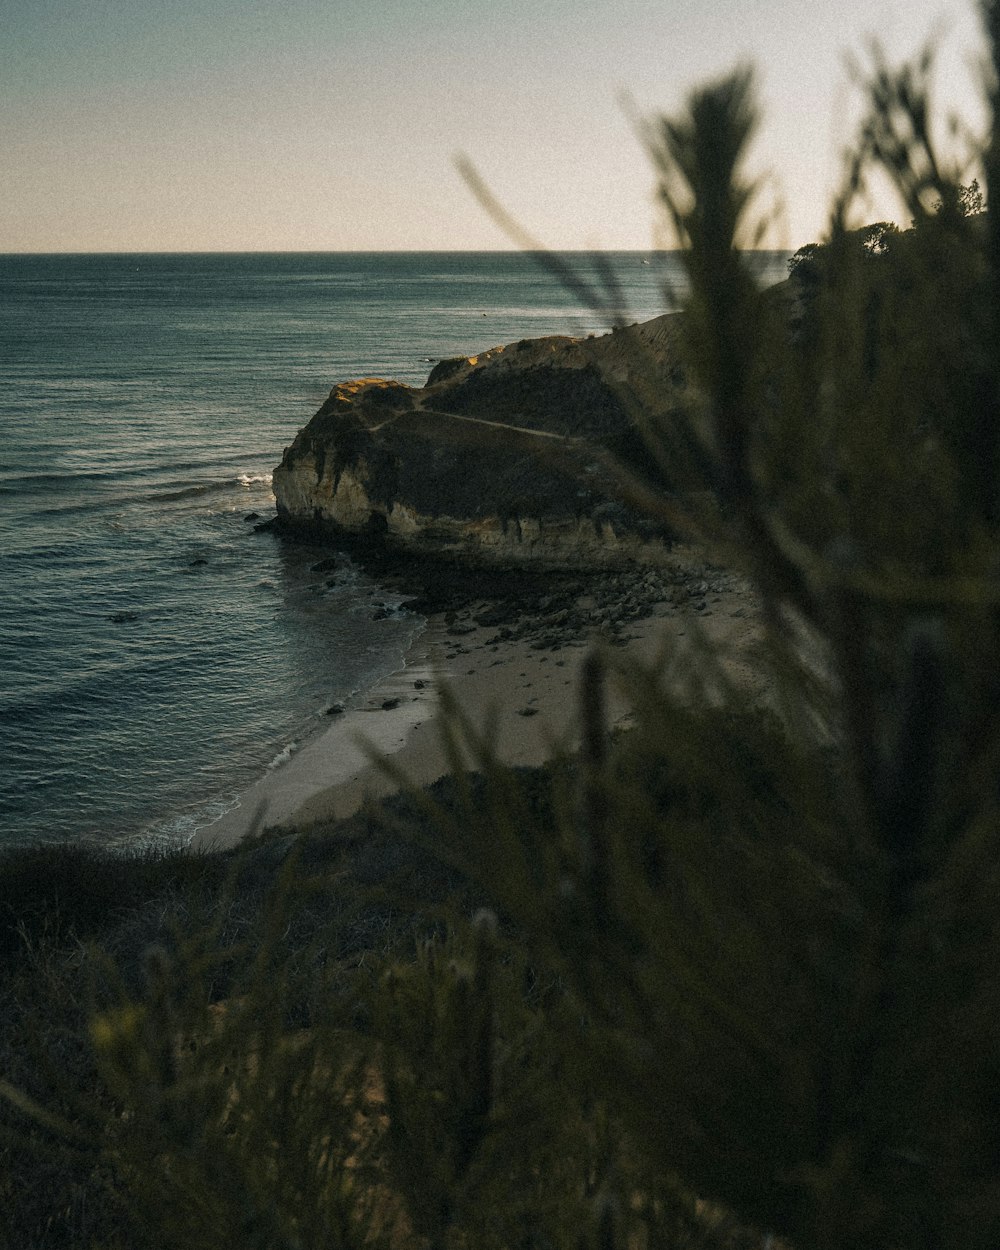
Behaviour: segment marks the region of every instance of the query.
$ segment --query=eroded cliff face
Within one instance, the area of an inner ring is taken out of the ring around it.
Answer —
[[[633,436],[635,408],[677,402],[685,382],[672,362],[676,320],[666,317],[597,338],[527,340],[470,357],[440,362],[421,389],[373,378],[339,384],[287,450],[273,477],[280,523],[328,529],[333,536],[484,563],[583,566],[662,561],[668,549],[667,537],[622,503],[610,460],[618,446]]]

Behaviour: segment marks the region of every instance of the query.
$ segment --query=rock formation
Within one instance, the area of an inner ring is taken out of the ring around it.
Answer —
[[[668,408],[682,399],[685,383],[672,348],[678,329],[676,317],[669,315],[599,337],[526,340],[469,357],[437,363],[421,389],[375,378],[339,384],[285,453],[273,477],[280,525],[324,528],[342,540],[400,546],[413,551],[488,564],[548,566],[614,565],[633,560],[658,561],[667,552],[667,536],[625,506],[610,461],[636,445],[635,412]]]

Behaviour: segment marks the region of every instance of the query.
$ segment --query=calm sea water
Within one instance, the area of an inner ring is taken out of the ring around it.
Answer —
[[[247,515],[273,516],[270,475],[283,450],[338,380],[379,375],[419,384],[437,359],[543,334],[602,332],[611,325],[530,259],[518,254],[296,254],[0,256],[0,843],[79,839],[184,841],[319,726],[330,702],[369,688],[396,667],[422,622],[401,614],[373,621],[376,606],[392,600],[356,568],[332,577],[313,568],[327,552],[293,545],[254,531]],[[613,258],[631,320],[656,316],[682,284],[676,258],[620,254]],[[566,257],[584,278],[600,274],[595,257]],[[761,260],[771,278],[784,277],[784,255]]]

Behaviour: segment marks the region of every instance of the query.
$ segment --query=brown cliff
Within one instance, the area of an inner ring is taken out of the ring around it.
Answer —
[[[571,566],[656,560],[666,552],[666,536],[625,506],[608,461],[636,443],[635,412],[675,406],[683,397],[684,379],[675,362],[676,317],[668,316],[598,337],[532,339],[436,365],[421,389],[374,378],[339,384],[287,450],[273,477],[279,520],[284,526],[319,526],[339,537],[483,563]]]

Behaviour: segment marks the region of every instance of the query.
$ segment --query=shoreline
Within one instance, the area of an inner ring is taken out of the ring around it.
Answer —
[[[359,696],[358,704],[330,717],[330,723],[317,729],[283,762],[269,769],[238,796],[237,802],[212,822],[197,827],[186,849],[200,851],[224,850],[267,828],[291,825],[300,807],[319,791],[343,784],[369,765],[369,757],[357,740],[364,737],[387,754],[402,745],[410,731],[425,718],[435,715],[437,696],[427,645],[433,626],[430,620],[404,654],[402,667],[381,678],[374,686]]]
[[[493,725],[497,757],[506,765],[538,766],[558,750],[576,748],[579,669],[592,646],[604,639],[612,655],[649,665],[661,649],[671,657],[668,681],[680,684],[689,678],[691,653],[698,642],[706,642],[749,684],[754,679],[746,654],[759,636],[759,620],[745,588],[732,574],[697,563],[688,552],[665,575],[640,568],[604,580],[620,593],[626,618],[606,620],[590,578],[576,578],[583,586],[533,602],[514,603],[456,590],[456,605],[420,603],[428,622],[406,653],[403,667],[379,682],[357,706],[348,709],[285,762],[254,783],[221,818],[196,830],[188,849],[201,852],[226,849],[265,829],[298,829],[346,818],[367,802],[393,793],[398,787],[371,758],[371,749],[385,756],[417,786],[428,786],[449,770],[441,735],[439,688],[443,682],[477,733]],[[610,681],[607,693],[608,728],[627,723],[630,711],[623,695]],[[646,601],[633,606],[623,583],[646,586]],[[578,626],[579,612],[569,613],[568,603],[590,614],[586,626]],[[538,604],[555,597],[557,611],[538,611]]]

